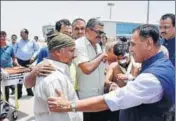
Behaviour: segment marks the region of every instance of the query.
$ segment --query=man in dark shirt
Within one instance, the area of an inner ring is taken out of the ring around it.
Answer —
[[[160,34],[163,39],[162,42],[163,42],[162,44],[168,49],[169,53],[169,58],[174,66],[175,66],[175,34],[176,36],[175,32],[176,34],[175,27],[175,15],[173,14],[166,14],[162,16],[160,20]]]

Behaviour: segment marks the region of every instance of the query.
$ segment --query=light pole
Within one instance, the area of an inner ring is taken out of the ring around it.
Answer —
[[[110,3],[106,4],[110,7],[110,14],[109,19],[111,19],[112,6],[114,6],[114,3]]]
[[[147,22],[146,20],[147,24],[149,24],[149,15],[150,5],[150,1],[148,0],[147,7]]]

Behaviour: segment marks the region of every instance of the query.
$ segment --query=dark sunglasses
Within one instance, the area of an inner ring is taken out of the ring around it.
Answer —
[[[100,36],[102,37],[106,35],[105,34],[103,31],[92,29],[94,28],[90,28],[90,29]]]

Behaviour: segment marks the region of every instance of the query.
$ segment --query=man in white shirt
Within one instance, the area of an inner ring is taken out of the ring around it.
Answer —
[[[78,95],[80,99],[84,99],[95,96],[103,95],[104,91],[104,73],[105,65],[103,61],[104,61],[107,56],[107,55],[104,51],[103,53],[99,44],[100,43],[98,43],[105,34],[103,30],[104,26],[102,22],[96,19],[92,18],[87,23],[85,31],[85,36],[84,36],[80,38],[75,41],[76,45],[75,49],[76,47],[75,53],[77,57],[73,60],[76,65],[76,75],[78,83]],[[94,113],[95,112],[90,112],[88,113],[84,113],[84,121],[105,121],[105,116],[104,118],[105,113],[104,112],[100,112]]]
[[[60,113],[50,112],[49,109],[47,102],[48,97],[56,96],[55,88],[56,89],[58,88],[62,90],[63,94],[64,97],[70,100],[74,101],[78,100],[78,98],[75,91],[74,90],[71,78],[69,74],[69,69],[68,65],[71,64],[72,60],[74,57],[75,44],[73,39],[67,35],[63,34],[60,33],[49,41],[48,43],[49,55],[50,55],[49,59],[46,59],[40,63],[38,64],[43,64],[45,63],[50,64],[56,69],[53,72],[45,77],[37,77],[36,79],[36,83],[34,89],[35,89],[34,108],[34,112],[36,121],[82,121],[83,117],[81,112],[76,112]]]

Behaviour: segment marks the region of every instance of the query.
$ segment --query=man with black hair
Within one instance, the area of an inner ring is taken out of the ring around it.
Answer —
[[[60,32],[67,35],[72,36],[72,27],[70,21],[67,19],[62,19],[58,21],[57,21],[55,25],[55,30],[58,32]]]
[[[116,85],[120,87],[121,87],[125,86],[127,82],[125,81],[133,80],[135,76],[136,76],[139,71],[139,67],[140,65],[139,63],[137,67],[137,65],[134,61],[133,57],[129,54],[129,45],[127,41],[127,38],[123,37],[119,37],[121,38],[117,38],[117,43],[113,46],[114,54],[115,54],[117,58],[117,62],[114,62],[110,65],[105,78],[105,85],[110,88],[105,90],[108,92],[110,90],[112,90],[110,86],[111,85],[113,84],[113,86]]]
[[[18,63],[22,66],[27,67],[32,64],[35,60],[38,54],[39,48],[37,45],[37,43],[33,40],[29,40],[28,35],[29,35],[29,31],[25,28],[21,30],[20,33],[22,39],[18,42],[16,44],[14,47],[14,51],[16,58],[17,56]],[[18,84],[18,98],[21,98],[22,96],[22,84]],[[28,97],[29,96],[33,96],[33,93],[31,88],[27,88],[29,89],[26,89]]]
[[[72,29],[70,21],[67,19],[62,19],[58,21],[57,21],[55,25],[55,31],[51,31],[47,33],[47,41],[50,40],[50,36],[52,39],[52,36],[55,34],[61,33],[71,36],[72,34]],[[48,57],[49,53],[48,55],[48,47],[44,47],[42,48],[41,48],[39,53],[38,56],[37,63],[41,62],[44,58]]]
[[[175,38],[176,34],[175,25],[175,14],[169,13],[162,15],[160,19],[160,27],[159,25],[160,31],[160,35],[162,36],[162,40],[161,41],[164,47],[165,46],[168,50],[169,54],[168,53],[169,57],[170,61],[171,61],[175,68],[175,60],[176,56],[175,49]],[[175,104],[171,109],[170,111],[174,114],[169,116],[174,116],[172,117],[174,121],[175,120]],[[175,73],[175,70],[174,71]]]
[[[0,58],[1,56],[0,64],[0,68],[5,68],[10,67],[17,66],[19,65],[14,54],[13,47],[8,45],[6,42],[6,37],[7,35],[5,31],[0,31]],[[9,101],[9,88],[12,86],[5,86],[5,93],[6,101]],[[13,89],[12,91],[14,91]]]
[[[14,50],[14,47],[17,41],[17,35],[13,34],[11,37],[11,44],[10,44],[13,48]],[[12,88],[10,89],[12,90],[11,95],[15,94],[15,86],[13,85],[8,87]]]
[[[162,37],[164,39],[160,41],[162,41],[164,46],[168,49],[169,53],[169,58],[174,66],[175,66],[175,56],[176,58],[175,51],[175,37],[176,33],[175,28],[175,15],[170,13],[166,14],[165,13],[162,17],[161,15],[160,23],[160,27],[159,25],[160,30],[160,34]]]
[[[11,44],[14,49],[14,47],[17,41],[17,35],[13,34],[11,37]]]
[[[34,36],[34,39],[37,43],[38,39],[38,36]]]

